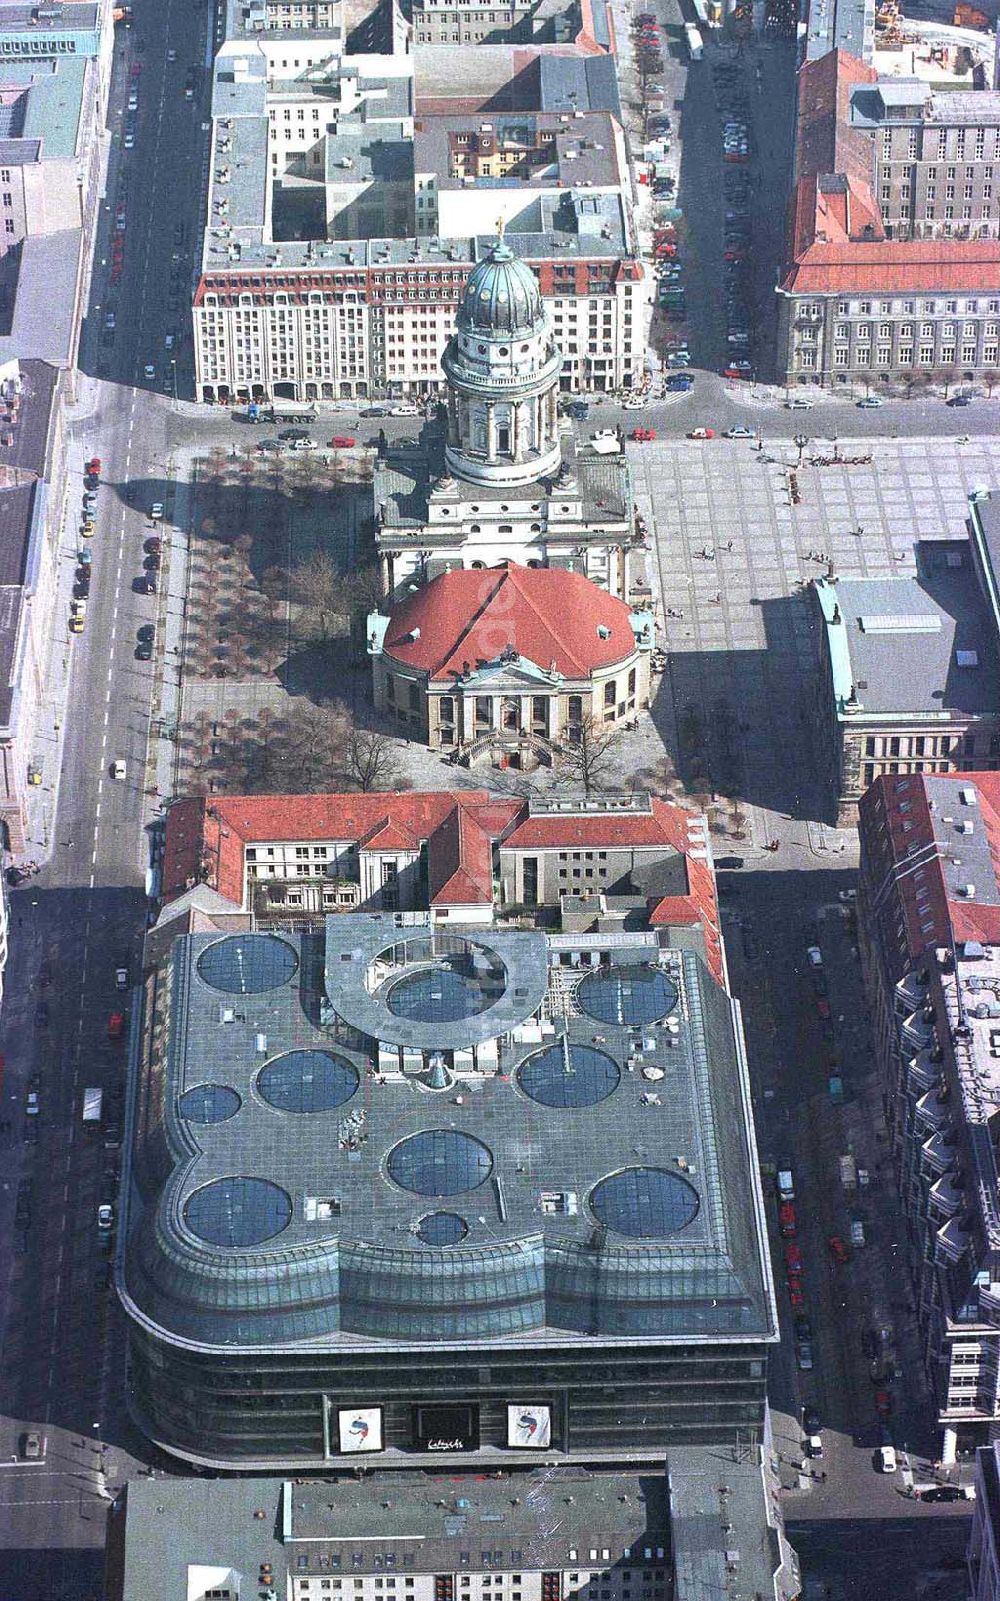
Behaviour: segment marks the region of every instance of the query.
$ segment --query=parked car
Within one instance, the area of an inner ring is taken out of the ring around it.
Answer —
[[[844,1265],[849,1261],[849,1250],[843,1239],[838,1236],[831,1236],[828,1240],[828,1247],[831,1258],[835,1264]]]
[[[878,1447],[875,1456],[875,1462],[876,1470],[882,1473],[894,1473],[897,1469],[897,1459],[894,1446],[884,1444]]]
[[[794,1206],[790,1201],[780,1204],[779,1211],[779,1231],[783,1239],[794,1239],[797,1233],[797,1220]]]
[[[875,1391],[875,1403],[878,1414],[882,1417],[887,1417],[891,1415],[892,1409],[891,1393],[886,1389],[882,1388]]]
[[[796,1362],[800,1371],[811,1371],[813,1367],[813,1354],[811,1342],[799,1339],[796,1343]]]
[[[857,401],[856,404],[858,409],[876,409],[880,407],[884,404],[883,400],[879,396],[873,395],[869,395]]]
[[[686,436],[689,440],[693,440],[700,441],[713,439],[715,436],[714,429],[702,426],[698,426],[688,432]]]
[[[800,1307],[804,1304],[804,1294],[800,1275],[789,1273],[786,1278],[786,1282],[790,1303],[793,1308]]]
[[[792,397],[784,402],[785,409],[795,410],[810,409],[814,407],[815,403],[812,399],[801,397]]]
[[[36,1461],[45,1460],[47,1441],[45,1435],[35,1429],[23,1433],[20,1440],[20,1457],[26,1461]]]
[[[631,432],[629,438],[635,442],[651,442],[656,440],[656,431],[647,427],[636,427]]]
[[[754,430],[744,425],[740,424],[732,427],[726,430],[724,437],[731,439],[745,439],[754,437]]]
[[[335,435],[329,441],[330,448],[341,449],[350,449],[355,447],[357,442],[355,437],[347,435]]]
[[[123,1037],[125,1030],[125,1017],[122,1012],[116,1010],[110,1014],[108,1025],[108,1035],[110,1039],[119,1039]]]
[[[98,1230],[102,1233],[108,1233],[112,1230],[114,1222],[114,1209],[110,1203],[101,1203],[97,1209],[97,1222]]]
[[[802,1274],[802,1257],[800,1248],[796,1242],[787,1242],[783,1249],[783,1255],[786,1268],[790,1274]]]
[[[811,968],[821,968],[823,965],[823,959],[821,950],[818,945],[810,945],[807,949],[807,959]]]
[[[694,385],[694,378],[689,373],[670,373],[666,381],[665,388],[668,393],[683,393],[689,391]]]
[[[801,1339],[812,1340],[812,1331],[811,1322],[808,1316],[800,1313],[795,1316],[794,1321],[794,1328],[796,1337]]]

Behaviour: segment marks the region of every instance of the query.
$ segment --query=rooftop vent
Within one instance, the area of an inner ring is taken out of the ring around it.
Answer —
[[[959,797],[961,804],[968,806],[975,806],[977,803],[977,793],[974,787],[968,786],[963,786],[959,791]]]
[[[973,668],[977,667],[979,663],[978,652],[974,650],[956,650],[956,665],[960,668]]]
[[[974,883],[966,883],[960,887],[960,892],[965,898],[970,899],[975,898],[976,891]]]

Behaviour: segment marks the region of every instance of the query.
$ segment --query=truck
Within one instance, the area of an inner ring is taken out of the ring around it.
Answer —
[[[295,423],[305,424],[317,421],[319,416],[318,409],[315,403],[302,403],[286,400],[278,399],[271,402],[249,402],[243,414],[248,422],[268,424]]]
[[[703,44],[700,30],[695,23],[687,23],[684,27],[685,40],[691,62],[702,59],[703,53]]]
[[[85,1126],[96,1127],[101,1123],[103,1100],[103,1090],[99,1087],[88,1087],[83,1090],[82,1122]]]

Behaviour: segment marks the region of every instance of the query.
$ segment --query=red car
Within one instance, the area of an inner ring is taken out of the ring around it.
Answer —
[[[786,1281],[790,1304],[794,1307],[801,1307],[804,1303],[804,1296],[801,1278],[798,1274],[789,1274]]]
[[[797,1221],[794,1207],[792,1203],[786,1202],[779,1207],[779,1228],[782,1238],[793,1239],[797,1233]]]
[[[111,1014],[108,1023],[108,1036],[112,1039],[118,1039],[122,1038],[125,1028],[125,1018],[123,1013],[116,1011]]]
[[[654,246],[654,259],[659,260],[670,259],[676,257],[678,251],[678,247],[676,243],[668,241],[662,241]]]
[[[636,427],[631,431],[630,438],[636,442],[648,442],[655,441],[657,436],[655,430],[645,427]]]
[[[723,376],[730,379],[741,380],[749,379],[751,372],[749,364],[743,365],[729,364],[724,369]]]
[[[784,1247],[783,1253],[786,1269],[791,1274],[800,1275],[802,1270],[802,1258],[800,1249],[797,1243],[789,1242]]]
[[[712,428],[704,427],[696,427],[687,433],[686,437],[691,440],[713,440],[716,434]]]
[[[875,1392],[875,1402],[877,1411],[881,1417],[887,1417],[891,1414],[892,1406],[891,1395],[886,1389],[880,1389]]]
[[[826,1020],[831,1018],[831,1009],[829,1000],[824,997],[819,997],[816,1001],[817,1012],[820,1018]]]
[[[354,448],[357,442],[353,436],[335,435],[328,441],[331,448],[345,449]]]
[[[95,456],[86,463],[84,469],[85,475],[91,477],[99,477],[102,469],[102,459]]]
[[[136,61],[131,65],[130,76],[133,80],[137,78],[142,74],[142,65],[141,61]]]
[[[831,1236],[828,1241],[828,1246],[831,1257],[836,1264],[841,1265],[846,1264],[849,1260],[849,1252],[844,1240],[837,1236]]]

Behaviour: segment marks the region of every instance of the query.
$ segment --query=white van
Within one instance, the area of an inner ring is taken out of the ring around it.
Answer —
[[[897,1469],[897,1457],[894,1447],[887,1445],[883,1445],[878,1448],[877,1459],[878,1471],[885,1473],[894,1473]]]

